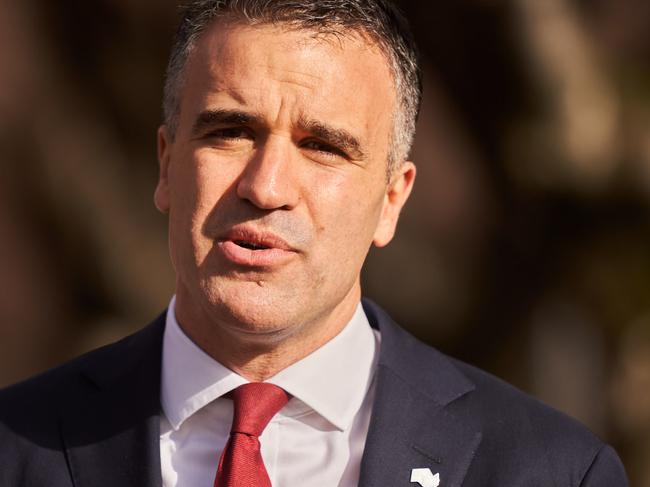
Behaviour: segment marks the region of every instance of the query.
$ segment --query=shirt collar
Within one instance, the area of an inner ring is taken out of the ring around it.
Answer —
[[[376,362],[379,336],[374,334],[360,303],[351,320],[339,334],[314,352],[268,379],[267,382],[280,386],[305,405],[317,412],[342,432],[351,425],[355,415],[360,408],[373,378]],[[299,409],[299,404],[287,405]]]
[[[351,320],[339,334],[314,352],[268,379],[267,382],[280,386],[294,397],[282,412],[290,416],[301,414],[311,408],[341,431],[349,427],[361,405],[372,380],[378,355],[378,334],[373,333],[360,302]],[[209,356],[193,342],[181,329],[175,317],[175,296],[168,307],[163,343],[161,386],[161,406],[172,427],[177,430],[184,421],[209,403],[248,381]]]
[[[200,348],[182,331],[175,317],[175,295],[171,300],[167,311],[163,342],[161,377],[161,404],[163,411],[171,425],[176,430],[189,417],[215,399],[247,382],[245,379],[222,365],[207,354]]]

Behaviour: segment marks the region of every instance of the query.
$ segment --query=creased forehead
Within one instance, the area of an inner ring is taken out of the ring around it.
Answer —
[[[391,65],[384,51],[366,33],[350,31],[346,33],[324,32],[301,28],[291,24],[265,23],[248,24],[240,20],[232,21],[217,19],[202,34],[197,40],[188,58],[188,64],[197,56],[199,49],[209,61],[214,62],[224,58],[225,54],[235,58],[233,64],[240,68],[245,56],[238,57],[238,52],[228,52],[233,46],[229,41],[233,36],[237,37],[244,35],[250,38],[250,44],[243,48],[247,51],[255,49],[254,43],[257,38],[271,33],[271,42],[278,42],[278,47],[276,51],[280,54],[284,52],[293,51],[297,52],[302,48],[308,49],[311,45],[325,44],[324,48],[330,48],[336,52],[343,52],[352,48],[359,52],[353,66],[358,66],[358,70],[365,69],[375,72],[378,68],[384,71],[391,80],[391,91],[385,95],[393,98],[398,99],[397,85]],[[217,71],[222,67],[217,65],[213,68]],[[373,59],[372,65],[367,64],[369,59]],[[324,71],[328,65],[323,64]]]

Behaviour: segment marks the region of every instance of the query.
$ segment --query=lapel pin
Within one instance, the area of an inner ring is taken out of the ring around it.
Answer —
[[[422,487],[438,487],[440,483],[440,477],[439,473],[433,474],[429,468],[414,468],[411,472],[410,482],[419,484]]]

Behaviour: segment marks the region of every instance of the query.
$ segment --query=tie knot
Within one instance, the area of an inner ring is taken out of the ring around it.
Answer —
[[[242,385],[232,391],[231,395],[234,402],[234,415],[231,433],[241,433],[254,436],[260,436],[270,420],[287,402],[289,398],[288,394],[281,388],[272,384],[255,382]]]

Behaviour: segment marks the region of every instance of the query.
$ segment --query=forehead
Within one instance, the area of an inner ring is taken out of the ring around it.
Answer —
[[[279,54],[294,53],[320,47],[322,52],[339,55],[351,54],[357,56],[362,54],[362,58],[356,58],[357,65],[364,66],[363,58],[371,58],[372,62],[378,64],[389,72],[387,59],[378,43],[363,31],[343,28],[337,30],[333,28],[321,31],[286,23],[261,23],[249,24],[241,21],[216,18],[200,35],[194,44],[190,58],[207,54],[215,62],[224,61],[232,54],[239,54],[238,49],[250,52],[271,51]]]
[[[281,105],[292,117],[317,116],[333,121],[347,122],[365,126],[374,125],[373,130],[386,129],[385,119],[391,119],[396,97],[393,79],[386,57],[376,43],[359,33],[337,34],[320,34],[312,31],[279,25],[250,25],[218,21],[212,23],[199,38],[188,60],[185,71],[185,87],[183,97],[184,111],[216,103],[232,103],[242,105],[256,105],[257,109],[279,111]]]

